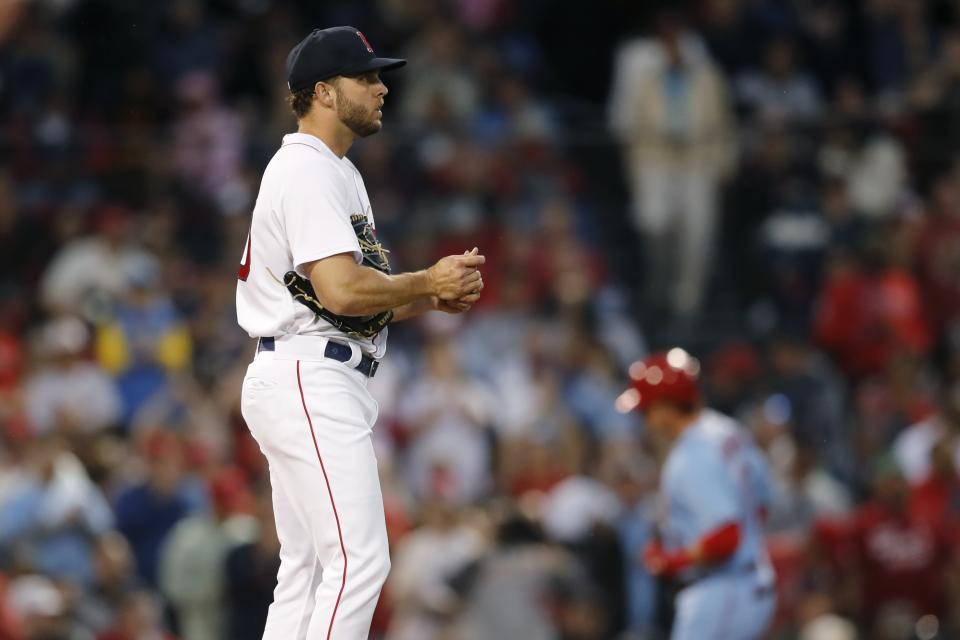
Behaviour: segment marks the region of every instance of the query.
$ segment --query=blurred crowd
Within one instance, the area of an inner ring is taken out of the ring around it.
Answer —
[[[781,604],[772,638],[901,640],[960,637],[960,483],[960,3],[944,0],[704,0],[688,3],[594,3],[505,0],[384,0],[323,2],[267,0],[21,0],[0,6],[0,640],[259,640],[279,563],[265,464],[239,414],[239,389],[254,343],[235,325],[235,277],[262,168],[295,122],[285,101],[284,62],[289,47],[315,26],[352,24],[363,30],[379,54],[408,57],[408,68],[388,75],[384,130],[350,152],[369,189],[379,234],[400,270],[413,270],[476,245],[487,255],[484,298],[469,315],[428,317],[391,327],[389,353],[371,386],[381,408],[375,435],[394,562],[371,635],[381,640],[580,640],[660,638],[669,627],[672,585],[655,583],[639,560],[655,526],[658,465],[664,453],[646,438],[640,417],[615,409],[629,363],[651,350],[681,343],[701,357],[709,404],[740,419],[767,454],[776,484],[768,524]]]

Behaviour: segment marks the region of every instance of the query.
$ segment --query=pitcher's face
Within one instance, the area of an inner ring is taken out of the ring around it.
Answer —
[[[382,127],[382,109],[388,89],[381,79],[378,71],[371,71],[355,76],[342,76],[336,86],[336,109],[339,120],[359,137],[366,137],[379,131]]]

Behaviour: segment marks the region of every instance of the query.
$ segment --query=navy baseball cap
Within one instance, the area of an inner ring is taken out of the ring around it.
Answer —
[[[310,87],[316,82],[340,75],[355,75],[375,70],[387,70],[397,68],[406,64],[406,60],[402,59],[377,57],[368,40],[358,29],[348,26],[340,26],[326,29],[316,29],[295,46],[288,55],[286,65],[289,90],[294,91]]]

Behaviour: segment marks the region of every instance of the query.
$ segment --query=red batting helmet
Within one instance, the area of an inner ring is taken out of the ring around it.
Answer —
[[[700,371],[700,362],[681,348],[673,348],[668,351],[653,354],[642,360],[633,363],[628,370],[632,385],[617,398],[616,406],[619,411],[626,413],[635,409],[643,411],[649,408],[654,402],[665,401],[684,406],[694,406],[701,399],[697,382]]]

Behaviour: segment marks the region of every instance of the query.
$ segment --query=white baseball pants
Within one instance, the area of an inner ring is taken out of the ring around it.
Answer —
[[[241,412],[269,465],[276,524],[281,545],[278,583],[268,615],[263,640],[366,640],[374,609],[390,567],[383,503],[371,433],[379,408],[367,390],[367,377],[343,363],[321,357],[321,347],[308,355],[262,351],[248,367],[242,390]]]

